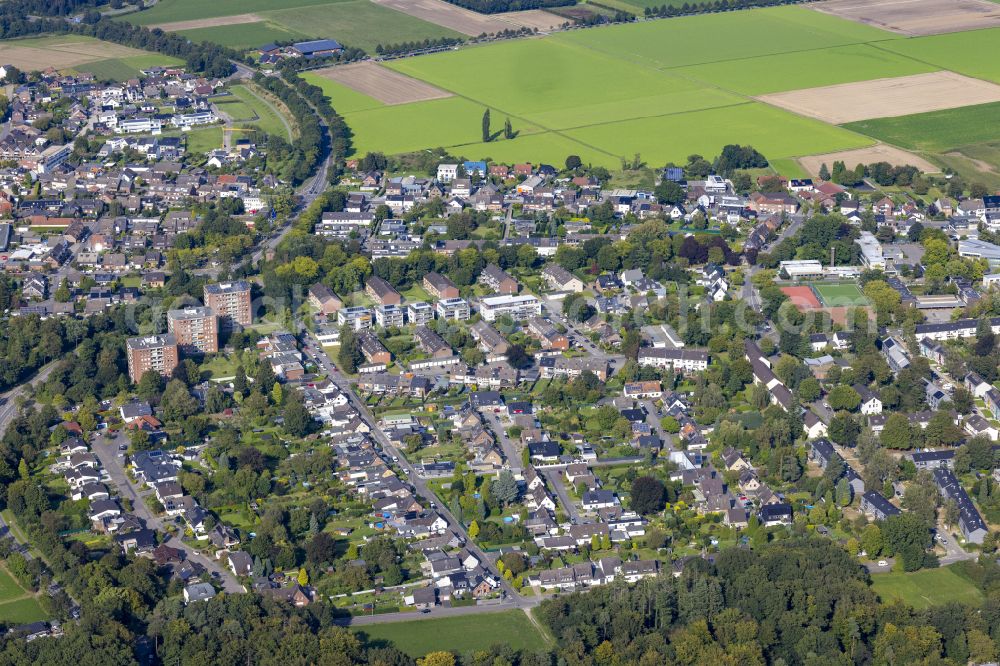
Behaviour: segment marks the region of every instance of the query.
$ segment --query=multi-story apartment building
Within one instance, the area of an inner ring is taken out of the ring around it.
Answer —
[[[249,283],[242,281],[224,283],[206,284],[204,288],[204,299],[205,305],[213,310],[219,319],[219,325],[222,330],[231,330],[240,327],[252,325],[251,290]]]
[[[168,331],[175,336],[178,346],[187,353],[218,353],[218,317],[210,307],[201,306],[181,309],[169,310],[167,314],[167,321]]]
[[[442,319],[467,320],[471,317],[471,310],[467,300],[460,298],[454,298],[452,299],[443,299],[438,301],[436,305],[437,316]]]
[[[179,363],[177,341],[174,335],[169,334],[130,338],[126,341],[129,374],[133,383],[138,383],[145,372],[152,370],[166,377],[170,376]]]
[[[541,303],[536,297],[528,295],[517,296],[511,295],[482,298],[480,302],[480,312],[484,320],[491,322],[506,314],[518,321],[526,321],[530,318],[541,314]]]

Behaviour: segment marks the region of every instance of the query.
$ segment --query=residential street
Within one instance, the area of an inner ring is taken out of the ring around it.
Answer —
[[[109,475],[112,483],[118,490],[121,496],[130,500],[135,515],[143,520],[148,528],[155,530],[166,536],[163,518],[154,514],[145,503],[144,496],[151,494],[151,491],[142,491],[129,479],[124,467],[124,458],[120,458],[118,449],[119,445],[128,443],[128,438],[120,432],[116,439],[101,439],[93,444],[92,449]],[[170,536],[163,542],[170,546],[184,551],[188,560],[203,565],[208,572],[218,574],[217,579],[222,582],[224,590],[229,593],[242,593],[246,591],[229,570],[218,562],[206,557],[177,537]]]
[[[485,415],[487,423],[499,442],[502,451],[512,472],[516,475],[520,473],[522,469],[520,448],[520,444],[513,441],[508,435],[504,426],[500,415],[491,411],[487,411]]]
[[[571,522],[575,523],[579,522],[579,511],[569,495],[562,478],[562,471],[564,468],[557,469],[537,469],[538,473],[543,476],[548,484],[553,490],[564,509]]]

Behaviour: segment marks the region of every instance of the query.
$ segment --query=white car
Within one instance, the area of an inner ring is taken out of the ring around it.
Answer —
[[[885,560],[879,560],[877,564],[878,564],[879,567],[884,567],[888,566],[888,562]]]

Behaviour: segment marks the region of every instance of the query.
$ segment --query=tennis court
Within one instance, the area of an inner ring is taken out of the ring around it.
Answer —
[[[852,283],[837,285],[833,284],[813,285],[812,288],[822,301],[824,306],[830,307],[843,306],[861,306],[868,305],[869,301],[857,285]]]
[[[821,308],[821,304],[816,294],[810,286],[788,286],[780,288],[794,306],[801,311],[809,310],[813,310]]]

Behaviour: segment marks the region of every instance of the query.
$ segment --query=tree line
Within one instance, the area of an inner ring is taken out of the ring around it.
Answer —
[[[481,13],[488,14],[566,6],[575,5],[577,0],[446,0],[452,4]]]
[[[648,18],[665,18],[695,14],[720,12],[754,8],[776,6],[792,4],[799,4],[808,0],[715,0],[711,1],[686,3],[680,6],[667,4],[656,7],[646,7],[643,14]]]

